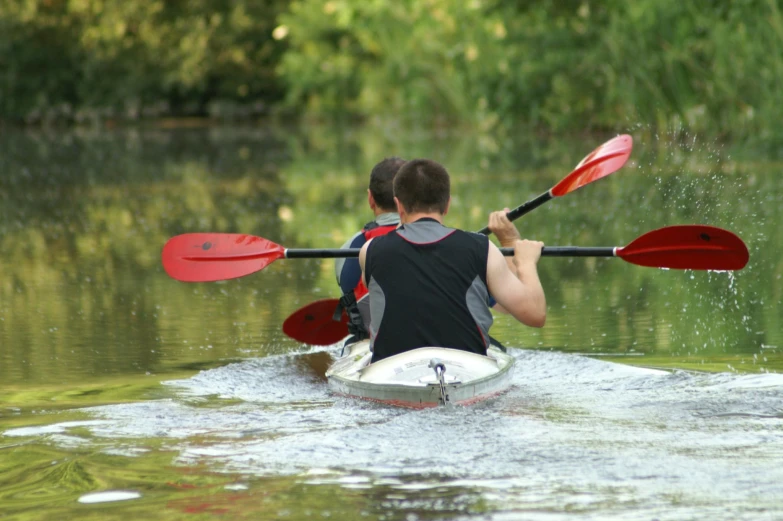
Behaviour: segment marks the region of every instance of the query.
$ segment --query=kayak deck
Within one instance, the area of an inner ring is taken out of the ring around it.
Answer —
[[[346,346],[343,354],[326,372],[330,387],[336,393],[385,403],[398,406],[419,408],[432,407],[444,404],[470,404],[501,393],[511,385],[511,380],[514,358],[493,347],[488,350],[488,356],[450,348],[424,347],[405,352],[370,364],[372,355],[368,340]],[[435,366],[440,366],[443,370],[439,373]]]

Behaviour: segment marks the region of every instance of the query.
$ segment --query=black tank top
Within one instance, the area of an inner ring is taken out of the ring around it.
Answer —
[[[489,341],[489,331],[493,318],[487,306],[488,300],[486,273],[489,240],[486,236],[445,227],[433,219],[426,218],[405,225],[385,236],[374,238],[368,248],[365,261],[365,274],[370,296],[371,320],[370,330],[374,362],[422,346],[447,347],[485,354]]]

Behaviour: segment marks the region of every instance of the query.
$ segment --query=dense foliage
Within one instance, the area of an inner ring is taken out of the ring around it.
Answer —
[[[505,128],[521,124],[553,130],[618,129],[638,124],[660,129],[686,127],[694,131],[722,134],[768,136],[778,133],[783,97],[778,85],[783,79],[783,18],[778,0],[755,0],[684,2],[677,0],[597,1],[581,0],[539,0],[519,3],[496,0],[277,0],[263,2],[216,0],[173,1],[151,0],[7,0],[0,9],[0,118],[36,120],[48,116],[87,117],[201,114],[222,117],[266,113],[269,107],[289,107],[303,114],[470,124],[482,129]]]
[[[238,111],[260,111],[280,97],[281,92],[273,71],[283,47],[271,37],[277,15],[285,1],[235,2],[228,0],[5,0],[0,6],[0,118],[38,121],[42,119],[130,118],[172,114],[209,114],[229,116]]]

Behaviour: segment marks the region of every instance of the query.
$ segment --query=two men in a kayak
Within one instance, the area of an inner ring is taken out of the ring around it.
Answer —
[[[498,248],[484,236],[446,227],[442,224],[450,204],[450,177],[444,166],[430,160],[418,159],[404,164],[393,178],[394,199],[402,224],[398,229],[365,242],[358,259],[363,271],[362,280],[369,290],[371,318],[370,335],[374,362],[398,353],[425,346],[448,347],[486,354],[492,317],[487,305],[490,294],[504,310],[529,327],[542,327],[546,319],[545,295],[536,268],[544,243],[519,239],[518,232],[502,211],[490,215],[490,230],[497,233],[503,245],[513,245],[516,254],[508,263]]]

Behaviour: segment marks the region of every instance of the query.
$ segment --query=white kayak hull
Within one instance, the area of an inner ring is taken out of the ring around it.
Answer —
[[[417,408],[433,407],[444,404],[443,395],[446,394],[446,403],[464,405],[477,402],[504,392],[511,386],[514,358],[494,347],[489,349],[487,356],[450,348],[423,347],[393,356],[372,364],[369,342],[365,340],[346,347],[343,354],[326,372],[330,388],[338,394],[376,401],[397,406]],[[443,373],[443,387],[432,365],[433,360],[439,361],[445,369]]]

